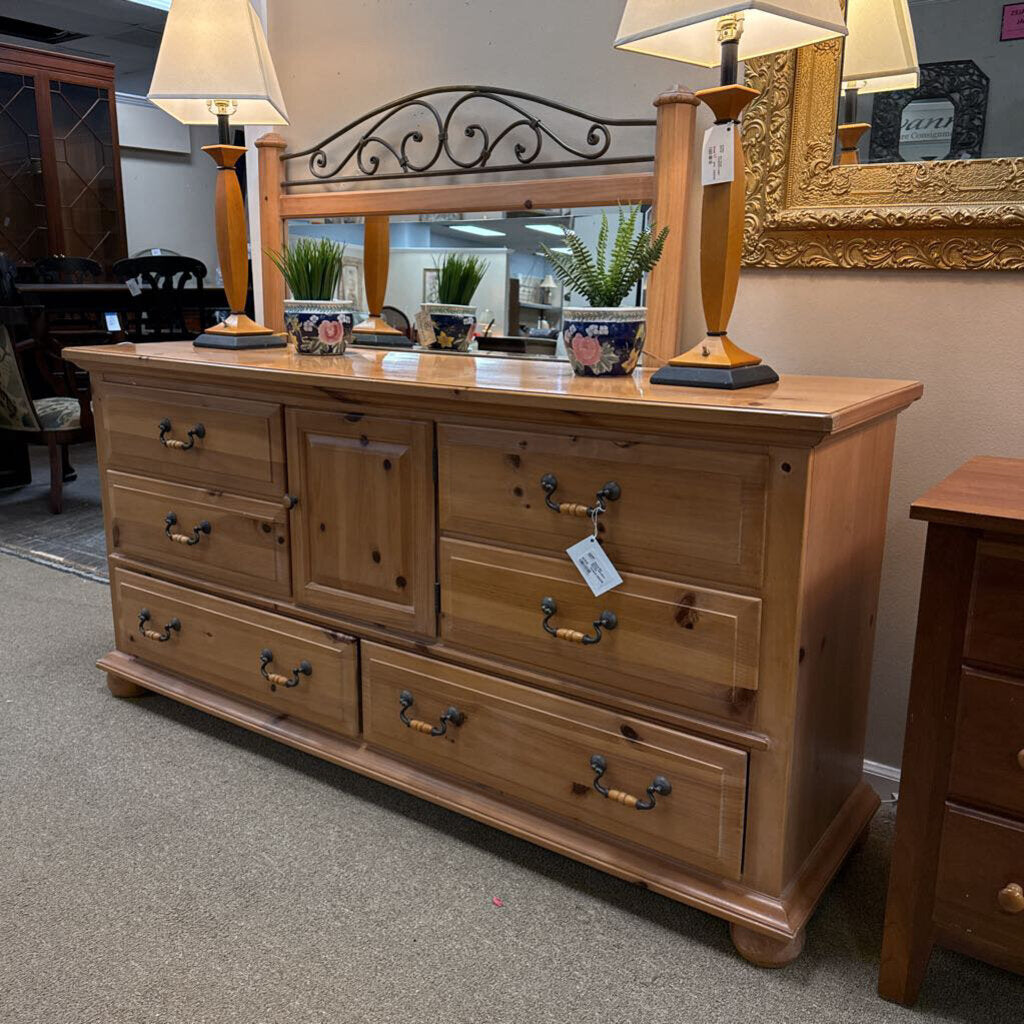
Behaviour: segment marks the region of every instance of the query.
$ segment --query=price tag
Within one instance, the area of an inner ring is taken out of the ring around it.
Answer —
[[[117,313],[108,313],[105,314],[106,327],[109,333],[119,333],[122,329]]]
[[[705,132],[702,159],[702,186],[732,182],[735,176],[734,161],[734,136],[735,124],[731,122],[724,124],[715,124]]]
[[[154,248],[150,250],[152,256],[160,256],[162,252],[160,248]]]
[[[125,283],[130,293],[134,297],[138,297],[142,292],[142,288],[138,279],[134,278],[129,278]]]
[[[567,549],[567,553],[594,595],[599,596],[621,585],[623,581],[609,558],[594,536],[588,537]]]

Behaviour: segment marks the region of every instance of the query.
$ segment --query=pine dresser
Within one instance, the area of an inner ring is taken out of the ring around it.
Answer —
[[[92,373],[117,647],[99,662],[116,697],[158,692],[727,919],[738,952],[759,965],[782,965],[800,954],[808,917],[879,803],[861,776],[868,691],[897,414],[922,395],[917,382],[794,377],[739,393],[650,386],[647,371],[625,378],[577,379],[566,364],[356,349],[343,357],[308,357],[286,350],[240,353],[195,349],[188,343],[79,347],[66,356]],[[565,551],[594,533],[624,582],[595,598]]]

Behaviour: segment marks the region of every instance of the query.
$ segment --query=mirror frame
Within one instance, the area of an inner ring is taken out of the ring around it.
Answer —
[[[753,267],[776,268],[930,269],[951,270],[1024,270],[1024,157],[889,164],[835,165],[834,157],[843,40],[833,39],[798,50],[747,61],[746,83],[761,92],[744,117],[743,138],[747,161],[747,202],[744,242],[744,265]]]

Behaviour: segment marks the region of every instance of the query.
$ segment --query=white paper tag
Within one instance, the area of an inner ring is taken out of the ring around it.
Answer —
[[[117,312],[113,313],[106,313],[105,316],[106,325],[108,332],[113,333],[120,332],[122,329]]]
[[[731,182],[734,180],[734,123],[714,124],[705,132],[702,161],[702,185],[706,186]]]
[[[142,292],[142,288],[139,282],[136,278],[129,278],[125,283],[130,293],[134,297],[138,297]]]
[[[152,256],[159,256],[162,254],[162,250],[158,248],[154,248],[150,250]]]
[[[623,580],[595,537],[589,536],[566,550],[566,552],[595,596],[599,596],[622,584]]]

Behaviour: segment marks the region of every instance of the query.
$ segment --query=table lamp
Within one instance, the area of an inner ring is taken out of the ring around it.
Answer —
[[[845,42],[841,86],[845,96],[843,122],[837,126],[837,132],[840,142],[840,165],[859,164],[858,146],[863,135],[871,125],[857,121],[857,104],[859,94],[911,89],[919,86],[919,70],[916,43],[907,0],[847,0],[847,22],[849,33]]]
[[[196,347],[236,349],[284,347],[286,338],[249,318],[244,311],[249,279],[247,236],[245,209],[235,165],[247,149],[230,144],[230,124],[287,124],[285,107],[260,21],[248,0],[173,0],[167,19],[148,97],[152,102],[185,125],[218,124],[219,144],[203,147],[217,165],[216,206],[216,233],[218,254],[230,314],[224,322],[209,329],[193,341]]]
[[[701,283],[707,334],[705,339],[655,372],[651,383],[731,389],[776,382],[779,376],[758,357],[742,350],[729,339],[727,330],[738,287],[742,253],[745,205],[744,159],[738,124],[743,109],[758,95],[756,90],[737,84],[738,61],[807,45],[847,33],[838,0],[627,0],[615,47],[708,67],[721,66],[721,85],[695,94],[712,109],[716,121],[705,138],[702,166],[704,188],[701,234]]]

